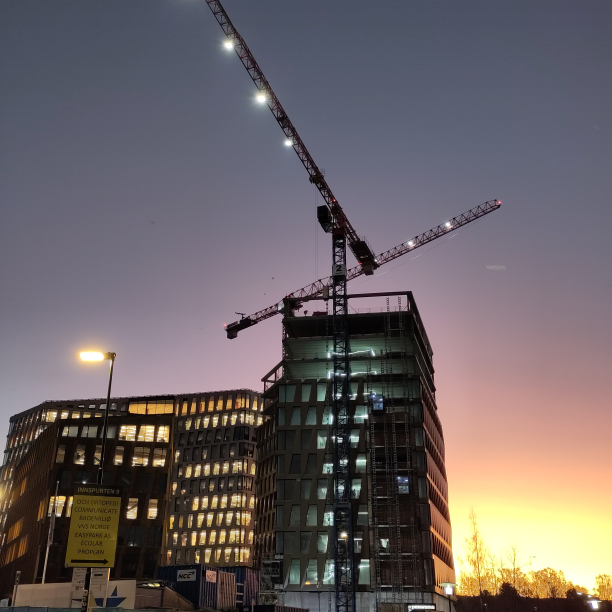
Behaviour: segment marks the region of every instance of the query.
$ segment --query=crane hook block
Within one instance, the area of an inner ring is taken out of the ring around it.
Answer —
[[[317,218],[319,223],[326,233],[331,233],[333,228],[333,221],[331,213],[327,205],[322,205],[317,207]]]

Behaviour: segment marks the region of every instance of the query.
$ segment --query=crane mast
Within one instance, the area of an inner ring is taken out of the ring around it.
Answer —
[[[228,39],[226,45],[233,48],[270,109],[277,122],[308,173],[310,182],[316,186],[325,203],[317,208],[317,218],[324,231],[332,235],[332,275],[289,295],[281,302],[226,326],[227,338],[235,338],[238,332],[276,314],[284,309],[284,305],[297,306],[300,298],[313,297],[331,289],[333,308],[333,326],[332,433],[334,478],[333,529],[335,603],[336,612],[355,612],[355,581],[350,442],[349,381],[349,346],[347,281],[362,274],[372,275],[379,266],[430,242],[498,208],[500,204],[497,200],[490,201],[385,252],[376,257],[365,239],[357,234],[330,188],[323,174],[314,161],[244,40],[233,25],[219,0],[205,0]],[[347,271],[346,249],[348,245],[358,262],[358,266]]]

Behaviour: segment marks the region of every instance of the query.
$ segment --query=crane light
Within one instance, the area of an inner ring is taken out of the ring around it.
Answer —
[[[228,41],[225,42],[224,45],[226,49],[231,50],[234,46],[233,42],[232,42],[228,40]]]
[[[408,241],[407,245],[410,247],[412,247],[414,243],[411,239],[410,241]]]
[[[284,141],[285,146],[289,146],[287,147],[293,146],[294,142],[289,138]]]
[[[256,96],[256,100],[261,103],[263,103],[266,101],[266,97],[265,95],[260,93]]]

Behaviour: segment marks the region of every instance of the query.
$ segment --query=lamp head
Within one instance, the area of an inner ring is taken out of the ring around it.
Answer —
[[[87,361],[95,361],[110,360],[114,360],[116,356],[116,353],[108,352],[105,353],[92,351],[79,352],[80,360]]]

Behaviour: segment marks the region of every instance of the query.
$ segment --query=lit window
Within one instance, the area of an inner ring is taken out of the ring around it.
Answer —
[[[210,512],[206,514],[206,525],[207,527],[211,527],[213,522],[214,517],[214,513]]]
[[[141,425],[138,432],[138,441],[143,442],[154,442],[155,426],[153,425]]]
[[[323,581],[324,584],[334,584],[334,560],[330,559],[327,559],[325,565]]]
[[[158,510],[158,500],[156,499],[150,499],[148,503],[147,518],[150,519],[155,519],[157,518]]]
[[[58,413],[56,410],[47,410],[44,416],[44,420],[47,422],[53,422],[56,420]]]
[[[235,425],[236,423],[237,418],[237,414],[232,412],[230,420],[230,425]]]
[[[205,530],[201,530],[199,536],[199,544],[201,545],[206,544],[206,532]]]
[[[300,560],[295,558],[291,560],[289,572],[289,584],[300,584]]]
[[[169,529],[173,529],[174,527],[175,517],[174,515],[170,515],[169,520]]]
[[[322,469],[322,473],[325,474],[329,474],[333,473],[333,457],[331,453],[326,453],[324,457],[324,461]]]
[[[136,519],[138,510],[138,498],[129,498],[126,511],[126,519]]]
[[[83,426],[81,435],[82,437],[95,438],[97,435],[98,427],[96,426]]]
[[[211,509],[216,509],[218,506],[218,497],[217,495],[213,495],[211,503]]]
[[[333,423],[332,406],[325,406],[323,411],[322,420],[322,425],[330,425]]]
[[[187,534],[186,532],[182,532],[181,535],[181,546],[183,547],[187,546]]]
[[[240,494],[232,494],[230,505],[231,508],[235,508],[240,507],[240,504],[241,498]]]
[[[206,548],[205,551],[204,557],[204,561],[207,565],[210,561],[212,550],[211,548]]]
[[[306,571],[305,584],[317,585],[318,580],[317,563],[317,559],[309,559]]]
[[[166,460],[167,448],[155,448],[153,458],[153,467],[164,467]]]
[[[185,424],[185,430],[190,430],[192,425],[192,418],[187,418]]]
[[[334,518],[333,511],[331,505],[326,505],[324,512],[323,519],[323,526],[333,526],[334,522]]]
[[[368,525],[368,514],[367,505],[359,505],[359,508],[357,521],[357,525]]]
[[[359,499],[360,495],[361,487],[361,479],[352,479],[351,483],[352,491],[352,499]]]
[[[227,506],[228,497],[227,494],[224,494],[221,499],[220,508],[226,508]]]
[[[216,521],[216,526],[221,526],[223,522],[223,519],[224,513],[222,512],[218,513],[217,512]]]
[[[114,461],[114,465],[121,465],[123,464],[124,452],[124,447],[122,446],[117,446],[115,449]]]
[[[85,463],[85,445],[77,445],[76,448],[74,455],[74,463],[78,465],[84,465]]]
[[[51,515],[54,509],[56,517],[61,517],[62,513],[66,500],[66,496],[60,496],[56,497],[51,495],[48,512],[48,516],[52,516]]]
[[[210,464],[208,463],[204,465],[204,476],[209,476],[210,474]]]
[[[201,509],[204,510],[208,508],[208,496],[203,496],[201,499]]]
[[[220,471],[220,464],[219,462],[215,462],[213,466],[213,475],[219,475]]]
[[[224,559],[225,563],[229,563],[231,560],[231,558],[232,548],[230,547],[224,549]]]
[[[364,453],[359,453],[357,454],[356,465],[356,472],[359,473],[365,473],[366,471],[366,454]]]
[[[209,545],[214,545],[216,542],[216,530],[211,530],[209,536]]]
[[[73,411],[71,417],[74,419],[78,419],[82,416],[81,415],[79,412]]]
[[[173,546],[177,546],[178,544],[178,532],[174,532],[172,535],[172,542]]]
[[[195,496],[194,496],[192,501],[192,505],[191,509],[195,511],[197,511],[199,508],[199,497]]]
[[[73,498],[71,495],[68,499],[66,511],[66,517],[70,517],[71,515],[71,511],[73,502]]]
[[[204,516],[206,516],[202,513],[199,513],[197,516],[197,526],[198,528],[202,527],[202,525],[204,520]]]
[[[326,532],[317,532],[317,553],[327,553],[328,541],[329,534]]]
[[[196,531],[192,531],[191,534],[191,546],[195,546],[197,543],[197,533]]]
[[[156,442],[169,442],[169,429],[170,429],[168,425],[160,425],[157,431]]]
[[[192,465],[190,464],[188,464],[185,469],[185,478],[191,478],[192,474]]]
[[[351,448],[357,448],[359,441],[359,429],[351,429],[350,434],[350,444]]]
[[[309,505],[308,508],[306,520],[306,526],[317,526],[317,505]]]
[[[203,467],[199,464],[198,464],[194,466],[194,472],[193,476],[197,478],[201,476],[201,467]]]
[[[62,411],[60,417],[62,419],[68,419],[69,417],[69,412],[67,411]]]
[[[364,422],[367,418],[367,407],[365,406],[356,406],[354,417],[354,421],[356,424],[359,423],[364,423]]]
[[[252,462],[250,471],[251,475],[255,475],[256,473],[256,466],[255,462]]]
[[[119,433],[119,440],[132,441],[136,441],[136,425],[121,425]]]
[[[219,420],[219,415],[214,415],[212,421],[212,426],[213,428],[217,427]]]
[[[358,582],[359,585],[370,585],[370,563],[369,559],[362,559],[360,562],[358,571],[359,575]]]
[[[132,462],[132,466],[148,466],[149,462],[149,455],[151,449],[148,447],[134,447],[134,452]]]
[[[228,474],[229,472],[230,465],[229,461],[225,461],[223,464],[222,473],[224,474]]]
[[[255,498],[256,497],[252,496],[249,501],[249,508],[253,509],[255,504]]]
[[[225,529],[221,529],[219,535],[219,539],[218,543],[220,544],[224,544],[226,541],[226,531]]]
[[[210,420],[210,416],[205,416],[202,421],[202,426],[204,429],[208,428],[208,427]]]
[[[77,437],[78,435],[78,426],[65,426],[62,430],[62,437]]]
[[[257,426],[260,426],[262,424],[263,420],[262,416],[260,415],[258,415],[257,420]],[[247,551],[248,553],[248,549],[246,549]]]
[[[234,512],[232,511],[228,511],[226,514],[226,525],[229,526],[230,526],[233,518]]]
[[[94,455],[94,465],[100,465],[102,450],[102,446],[100,445],[96,445]]]
[[[228,414],[224,414],[222,417],[222,426],[226,426],[228,422],[229,416]]]
[[[234,460],[232,464],[232,473],[241,473],[242,471],[243,463],[242,465],[242,460]]]
[[[64,445],[58,445],[56,456],[56,463],[63,463],[65,458],[65,454],[66,446]]]

